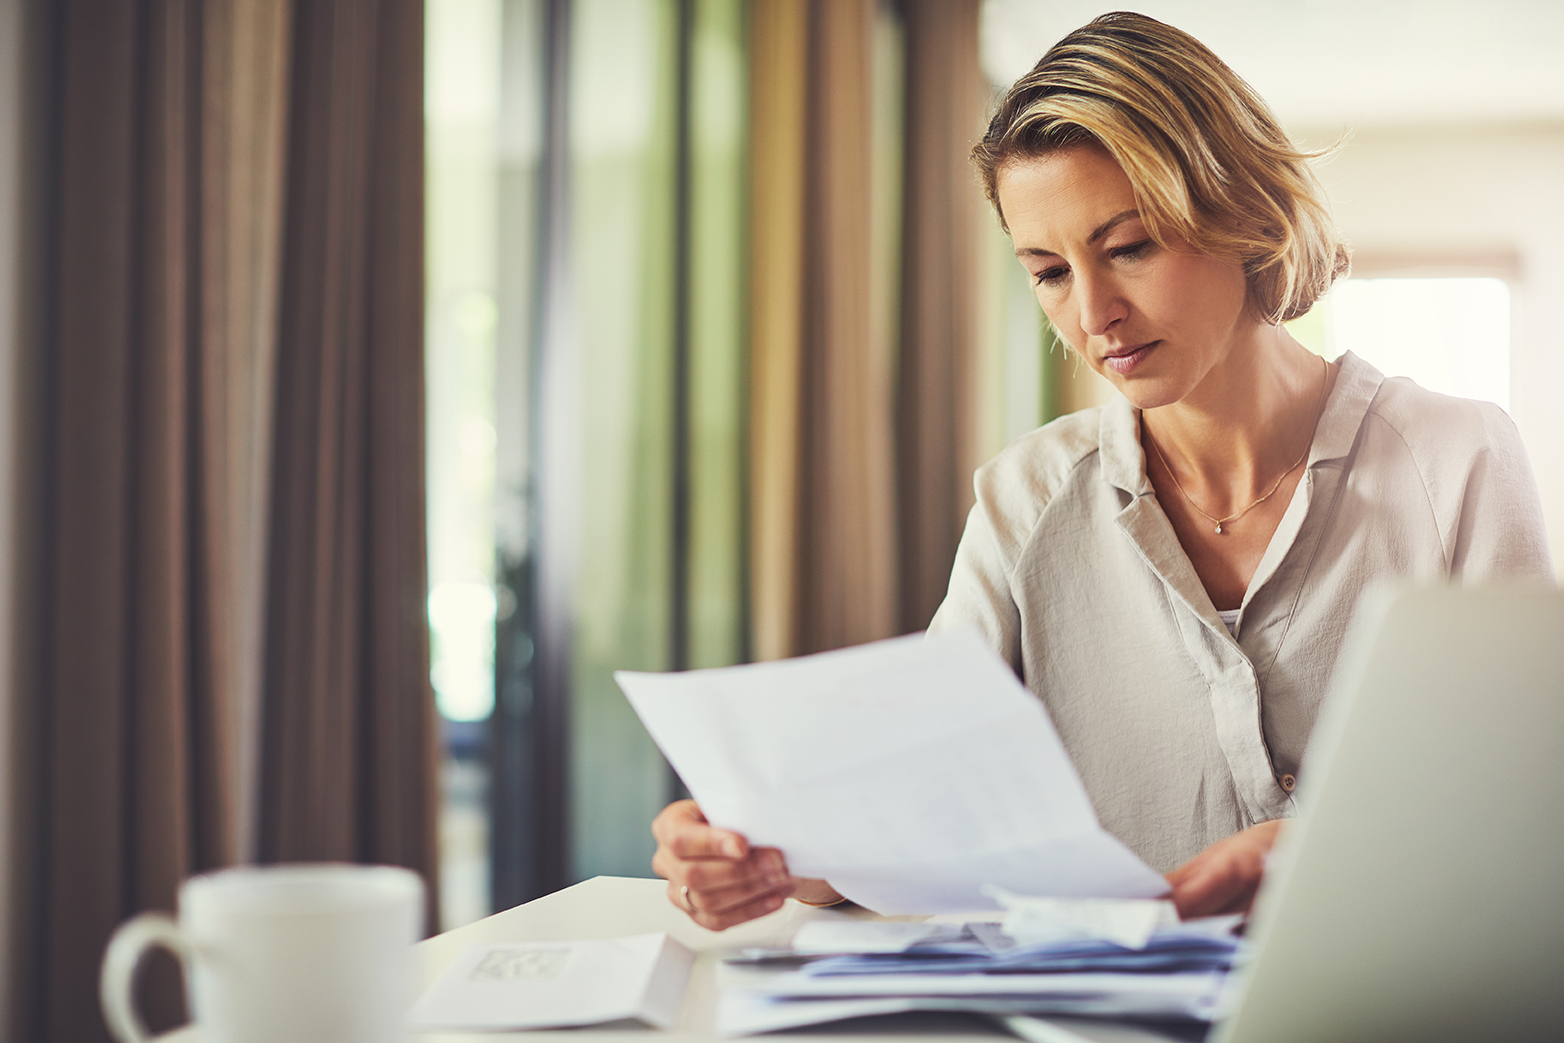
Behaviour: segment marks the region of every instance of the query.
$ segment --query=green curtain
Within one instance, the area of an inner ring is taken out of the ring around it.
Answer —
[[[742,659],[742,305],[743,9],[738,0],[697,0],[682,17],[676,0],[578,0],[571,10],[571,266],[574,322],[584,381],[581,406],[580,531],[571,705],[571,872],[578,879],[600,874],[648,875],[653,845],[647,826],[670,795],[672,776],[611,677],[616,669],[665,670],[676,664],[674,612],[684,610],[688,645],[679,656],[692,666],[721,665]],[[688,438],[684,606],[675,606],[676,411],[675,364],[681,291],[686,297]],[[679,272],[680,119],[687,134],[687,272]],[[688,60],[689,108],[679,112],[680,56]]]
[[[745,328],[744,205],[746,83],[744,4],[739,0],[695,0],[690,52],[691,242],[690,271],[690,437],[689,643],[688,664],[694,668],[727,665],[748,659],[743,509],[745,501]]]

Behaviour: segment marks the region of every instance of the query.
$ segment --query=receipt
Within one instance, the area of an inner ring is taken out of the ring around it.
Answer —
[[[743,834],[755,845],[780,848],[794,876],[824,878],[845,896],[881,914],[923,914],[995,908],[985,884],[1024,894],[1057,897],[1151,898],[1167,893],[1166,881],[1100,826],[1085,790],[1044,708],[974,631],[960,630],[923,638],[915,635],[787,661],[669,674],[619,672],[615,676],[642,721],[713,824]]]
[[[1006,911],[1000,927],[1017,945],[1025,947],[1082,939],[1107,940],[1128,949],[1143,949],[1158,929],[1177,925],[1180,921],[1173,902],[1162,900],[1079,898],[1066,899],[1017,895],[996,886],[985,889]]]

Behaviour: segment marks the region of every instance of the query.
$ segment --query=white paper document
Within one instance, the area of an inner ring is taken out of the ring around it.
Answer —
[[[871,954],[901,953],[916,943],[958,937],[962,934],[962,926],[917,922],[841,918],[810,920],[802,924],[793,937],[790,950],[798,955]]]
[[[616,677],[644,724],[712,823],[782,851],[793,876],[825,878],[842,894],[868,908],[885,914],[921,914],[995,908],[983,885],[1035,896],[1149,898],[1167,893],[1166,881],[1099,826],[1086,792],[1045,710],[974,631],[958,631],[929,636],[916,635],[785,661],[673,674],[617,673]]]
[[[502,1030],[581,1026],[633,1019],[662,1029],[676,1024],[695,954],[670,936],[659,933],[615,939],[549,943],[475,944],[468,947],[415,1005],[410,1014],[410,1027],[421,1030]]]
[[[1078,898],[1066,899],[1017,895],[996,887],[989,890],[1006,912],[1002,924],[1003,932],[1018,945],[1030,946],[1075,939],[1103,939],[1129,949],[1143,949],[1157,930],[1177,926],[1180,921],[1174,903],[1166,900]]]

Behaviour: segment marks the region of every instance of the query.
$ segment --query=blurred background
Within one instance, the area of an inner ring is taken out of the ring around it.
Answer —
[[[800,654],[922,629],[941,599],[979,464],[1027,430],[1114,393],[1055,343],[966,160],[999,95],[1057,39],[1109,7],[1059,0],[0,0],[0,736],[0,1035],[20,1040],[99,1040],[94,971],[109,929],[138,909],[171,907],[181,877],[231,862],[331,859],[409,864],[430,882],[429,929],[448,929],[598,874],[650,876],[650,819],[683,790],[617,691],[613,671],[699,668]],[[1194,33],[1256,87],[1302,146],[1335,150],[1317,166],[1354,254],[1353,275],[1291,328],[1327,358],[1348,350],[1436,391],[1496,401],[1517,420],[1538,477],[1556,561],[1564,560],[1564,367],[1551,317],[1564,300],[1564,6],[1545,0],[1350,3],[1346,0],[1147,0],[1135,8]],[[162,1024],[179,1020],[172,970],[154,967],[147,986]]]

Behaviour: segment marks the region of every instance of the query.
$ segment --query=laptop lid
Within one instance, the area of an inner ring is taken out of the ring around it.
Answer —
[[[1254,958],[1234,980],[1243,991],[1240,1005],[1212,1036],[1223,1043],[1564,1038],[1564,592],[1541,584],[1470,589],[1446,587],[1403,590],[1365,603],[1302,772],[1300,819],[1283,838],[1256,908]]]

